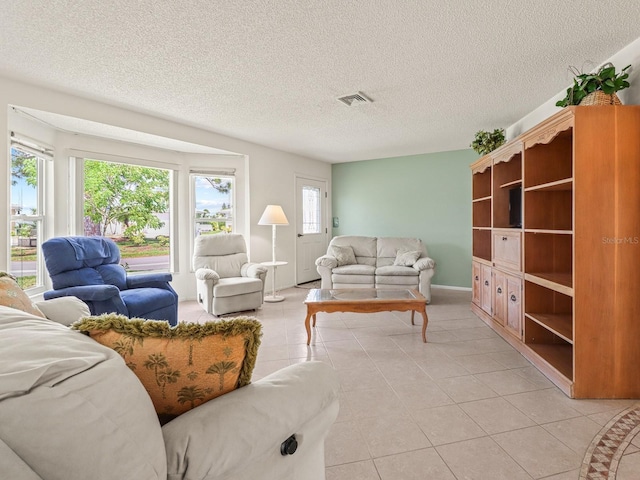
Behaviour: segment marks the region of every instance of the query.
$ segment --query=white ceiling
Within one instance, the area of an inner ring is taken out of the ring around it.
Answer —
[[[0,8],[0,74],[195,126],[256,143],[331,162],[359,160],[467,148],[476,131],[507,127],[567,87],[571,80],[569,65],[590,70],[640,36],[640,2],[636,0],[524,0],[371,0],[235,0],[221,1],[199,0],[4,0]],[[362,90],[374,103],[348,107],[335,98]]]

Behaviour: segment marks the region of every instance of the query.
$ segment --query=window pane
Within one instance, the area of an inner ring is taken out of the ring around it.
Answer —
[[[15,147],[11,147],[11,151],[12,165],[11,170],[12,174],[11,181],[11,215],[38,215],[38,159],[33,155],[22,151]]]
[[[194,209],[194,237],[203,234],[231,233],[233,229],[234,208],[233,201],[233,195],[234,177],[209,176],[203,175],[193,175],[192,177],[194,188],[194,198],[195,202]]]
[[[318,188],[308,186],[304,186],[302,190],[303,226],[303,234],[313,234],[320,233],[321,224],[320,217],[321,214],[320,209],[320,189]]]
[[[41,285],[39,270],[40,263],[38,256],[40,241],[40,221],[23,221],[11,221],[11,262],[10,273],[16,277],[18,283],[23,290]]]
[[[121,254],[121,264],[130,272],[157,270],[170,271],[170,208],[169,204],[170,172],[163,169],[85,159],[84,164],[84,235],[89,236],[96,235],[109,237],[117,243]]]
[[[42,280],[41,263],[39,257],[39,246],[41,241],[42,221],[41,210],[39,176],[43,160],[32,154],[24,151],[18,147],[11,146],[11,219],[10,230],[11,240],[10,244],[11,252],[10,273],[16,277],[19,285],[24,289],[42,286]]]

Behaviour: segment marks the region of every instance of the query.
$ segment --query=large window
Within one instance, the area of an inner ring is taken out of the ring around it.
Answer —
[[[130,272],[155,270],[169,271],[171,266],[170,255],[170,208],[171,170],[90,159],[84,159],[83,171],[84,181],[83,201],[84,205],[84,236],[96,235],[109,237],[117,243],[121,254],[121,264]]]
[[[41,259],[40,246],[42,241],[44,220],[44,167],[45,157],[51,156],[44,148],[17,141],[12,138],[11,147],[11,189],[10,214],[11,222],[10,226],[11,246],[10,273],[16,277],[19,284],[23,289],[37,288],[44,286],[43,263]]]
[[[235,207],[234,196],[234,177],[229,175],[223,175],[200,173],[191,173],[191,179],[193,198],[192,212],[193,210],[194,237],[203,234],[230,233],[234,231],[234,211]]]

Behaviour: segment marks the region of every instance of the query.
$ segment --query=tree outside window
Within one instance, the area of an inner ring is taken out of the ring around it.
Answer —
[[[113,239],[120,249],[122,265],[129,271],[170,270],[170,171],[156,168],[86,159],[84,163],[84,234],[88,236],[92,235],[107,236]]]

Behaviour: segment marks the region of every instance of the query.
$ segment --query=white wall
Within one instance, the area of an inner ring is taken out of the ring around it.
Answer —
[[[54,204],[54,221],[49,225],[48,236],[75,233],[70,217],[73,206],[69,199],[71,171],[68,159],[70,149],[107,153],[146,159],[173,165],[179,172],[177,190],[178,210],[183,213],[175,226],[177,235],[173,239],[178,242],[178,259],[173,283],[182,300],[195,298],[195,277],[190,271],[191,249],[189,234],[189,168],[229,166],[236,168],[236,200],[239,213],[238,230],[246,236],[252,261],[268,261],[271,256],[271,228],[256,225],[265,207],[268,203],[281,204],[292,225],[278,228],[278,259],[290,262],[287,266],[278,270],[278,289],[292,286],[295,281],[295,174],[326,180],[330,191],[331,164],[288,153],[119,107],[0,77],[0,112],[8,112],[0,115],[0,144],[0,185],[9,185],[10,175],[9,132],[12,128],[21,133],[52,144],[56,150],[54,178],[54,191],[48,192],[47,198]],[[216,156],[170,152],[97,138],[52,131],[9,113],[11,105],[26,107],[88,120],[238,153],[238,156]],[[0,199],[0,219],[0,252],[7,252],[0,256],[0,270],[7,270],[9,261],[9,231],[10,191],[7,187]],[[24,130],[39,129],[35,134]]]
[[[618,72],[628,65],[632,65],[629,78],[630,87],[617,93],[622,103],[630,105],[640,105],[640,37],[602,63],[612,62]],[[565,97],[566,89],[572,84],[570,79],[566,88],[530,113],[506,129],[506,134],[507,140],[511,140],[531,128],[560,110],[561,109],[554,104]]]

